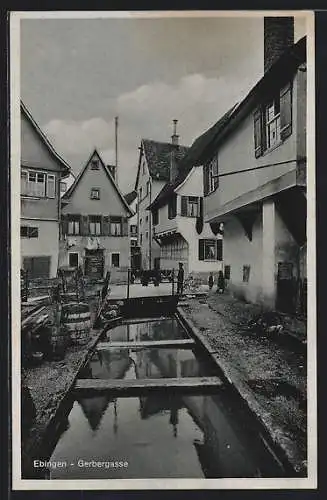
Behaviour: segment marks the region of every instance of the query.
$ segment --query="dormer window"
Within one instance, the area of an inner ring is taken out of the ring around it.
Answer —
[[[90,198],[94,200],[100,200],[100,188],[93,188],[92,187],[91,192]]]
[[[91,170],[99,170],[99,160],[95,159],[91,161]]]

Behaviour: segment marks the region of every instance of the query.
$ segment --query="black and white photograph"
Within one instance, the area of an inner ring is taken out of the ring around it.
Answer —
[[[11,209],[12,355],[12,452],[13,490],[158,489],[305,489],[317,486],[315,257],[314,50],[314,13],[300,11],[93,11],[10,12]]]

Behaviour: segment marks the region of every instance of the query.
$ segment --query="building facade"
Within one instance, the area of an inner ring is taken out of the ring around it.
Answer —
[[[129,193],[125,195],[125,199],[128,204],[133,215],[129,218],[128,222],[129,226],[130,250],[130,263],[131,269],[135,270],[139,270],[141,267],[141,255],[140,248],[138,245],[138,229],[137,198],[137,194],[135,190],[134,190]]]
[[[162,267],[160,263],[160,247],[157,241],[153,237],[153,229],[151,215],[148,208],[170,178],[171,154],[173,148],[171,143],[160,142],[146,139],[142,139],[140,148],[137,176],[135,186],[135,190],[137,193],[137,208],[138,242],[141,254],[141,269],[152,269]],[[179,150],[177,154],[178,158],[182,158],[188,149],[184,146],[179,146]]]
[[[131,214],[130,209],[119,189],[113,176],[114,172],[111,167],[105,165],[96,149],[90,157],[71,187],[62,197],[62,226],[60,246],[60,266],[81,267],[86,276],[97,278],[102,278],[109,271],[115,276],[126,272],[130,265],[130,254],[129,250],[130,244],[128,230],[128,218]]]
[[[268,307],[293,312],[304,299],[306,276],[306,42],[305,37],[292,46],[292,21],[288,18],[280,18],[280,33],[275,18],[271,23],[265,18],[265,38],[272,46],[265,46],[265,74],[244,100],[231,111],[224,125],[216,134],[214,130],[209,131],[210,140],[201,151],[204,176],[204,206],[205,220],[212,223],[224,222],[224,268],[229,288],[238,296],[248,301],[261,303]],[[274,32],[274,38],[267,35],[271,28]]]
[[[70,167],[56,152],[23,103],[21,103],[21,193],[20,197],[21,209],[21,225],[20,229],[21,247],[21,268],[28,272],[29,278],[50,278],[56,276],[59,256],[59,232],[60,210],[60,184],[64,178],[69,177]]]
[[[172,269],[177,270],[179,263],[183,263],[185,275],[200,278],[206,281],[211,272],[216,278],[218,273],[222,269],[223,245],[222,227],[211,226],[205,222],[203,216],[203,177],[201,168],[191,167],[189,171],[185,169],[176,177],[175,181],[166,184],[150,207],[152,214],[153,234],[160,246],[160,264],[163,269]]]

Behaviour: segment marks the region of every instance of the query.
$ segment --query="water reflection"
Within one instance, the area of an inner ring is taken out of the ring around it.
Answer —
[[[84,394],[76,400],[68,417],[69,425],[60,438],[52,454],[51,460],[67,460],[68,467],[51,471],[51,478],[71,479],[88,478],[142,478],[187,477],[191,478],[208,477],[268,477],[279,476],[280,472],[260,440],[257,433],[251,430],[245,417],[227,393],[220,389],[214,393],[205,395],[175,394],[162,391],[139,397],[128,397],[110,398],[110,394],[92,395]],[[117,349],[96,352],[83,371],[83,376],[89,378],[155,378],[204,376],[211,374],[205,363],[189,349]],[[163,331],[152,321],[149,328],[144,324],[132,324],[127,328],[116,328],[110,332],[112,340],[121,340],[147,338],[163,339],[172,334],[166,325]],[[128,462],[128,468],[78,467],[78,459],[104,461],[124,460]],[[178,333],[175,325],[173,335],[183,335],[182,330]]]
[[[134,322],[118,325],[112,329],[106,331],[102,340],[111,341],[127,341],[162,340],[180,339],[185,337],[186,335],[183,329],[178,324],[174,318],[167,318],[156,321],[155,320],[149,321],[141,321],[137,323]]]

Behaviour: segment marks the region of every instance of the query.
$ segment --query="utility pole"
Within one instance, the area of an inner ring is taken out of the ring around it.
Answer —
[[[119,126],[118,120],[118,116],[116,116],[115,119],[115,177],[116,183],[118,186],[118,124]]]

